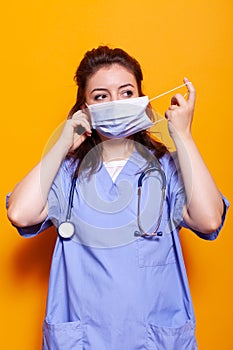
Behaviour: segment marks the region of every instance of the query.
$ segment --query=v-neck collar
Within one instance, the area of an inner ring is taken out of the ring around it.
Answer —
[[[102,163],[101,167],[101,171],[104,171],[106,175],[105,179],[111,182],[111,184],[116,184],[122,176],[131,176],[138,173],[144,168],[146,163],[146,159],[141,156],[137,150],[134,150],[129,157],[114,181],[113,180],[106,167],[104,163]]]

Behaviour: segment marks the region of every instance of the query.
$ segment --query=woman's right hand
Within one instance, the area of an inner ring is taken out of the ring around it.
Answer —
[[[88,137],[90,137],[92,132],[88,116],[86,113],[81,110],[79,110],[73,114],[71,118],[67,120],[64,127],[60,137],[59,140],[65,143],[65,148],[67,148],[69,153],[73,151],[79,147],[84,140]]]
[[[9,199],[8,214],[9,220],[15,225],[21,227],[31,226],[42,222],[46,217],[48,213],[47,204],[48,193],[49,193],[51,186],[63,160],[68,152],[76,149],[87,137],[91,136],[91,129],[88,115],[81,111],[79,111],[73,114],[72,118],[67,120],[60,136],[58,140],[43,158],[40,163],[29,172],[14,189]]]

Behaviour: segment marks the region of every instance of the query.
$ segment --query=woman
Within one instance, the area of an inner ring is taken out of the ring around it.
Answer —
[[[211,240],[216,238],[223,222],[227,203],[222,197],[204,163],[192,138],[191,129],[195,100],[195,88],[185,77],[184,82],[188,89],[188,100],[178,94],[173,97],[166,114],[170,134],[176,146],[176,155],[172,158],[165,146],[152,137],[146,129],[152,124],[145,112],[148,101],[141,90],[142,72],[138,62],[121,49],[113,49],[103,46],[86,53],[78,68],[75,76],[78,87],[77,101],[70,113],[59,139],[43,159],[15,188],[9,197],[8,217],[23,236],[30,237],[36,235],[54,223],[59,232],[52,261],[46,317],[44,324],[44,334],[43,349],[133,349],[179,349],[192,350],[197,349],[195,337],[195,319],[178,234],[182,226],[188,227],[202,238]],[[69,204],[72,183],[74,188],[72,200]],[[146,175],[140,179],[143,170]],[[70,225],[62,224],[68,221]]]

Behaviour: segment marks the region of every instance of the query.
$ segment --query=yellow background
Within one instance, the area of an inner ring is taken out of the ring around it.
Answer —
[[[31,240],[21,239],[6,219],[5,196],[33,165],[39,161],[54,130],[65,118],[75,99],[76,89],[73,80],[74,72],[85,51],[102,44],[121,47],[139,60],[144,70],[144,92],[151,97],[182,83],[183,76],[187,76],[194,84],[197,90],[197,101],[193,131],[197,143],[221,191],[232,201],[232,173],[233,73],[233,2],[229,0],[193,0],[189,1],[179,0],[110,1],[106,0],[20,0],[9,0],[1,4],[0,24],[1,28],[1,73],[0,77],[1,95],[1,206],[0,282],[1,286],[0,349],[8,349],[41,350],[41,327],[44,315],[50,261],[56,233],[51,230]],[[233,289],[233,238],[231,230],[233,224],[230,210],[224,229],[216,242],[204,242],[188,231],[183,231],[182,240],[197,320],[197,336],[200,350],[232,349]],[[168,106],[169,98],[162,103]],[[163,107],[159,107],[160,113],[164,112]]]

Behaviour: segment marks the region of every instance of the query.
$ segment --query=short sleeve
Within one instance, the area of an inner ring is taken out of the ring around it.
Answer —
[[[53,224],[47,215],[47,218],[41,223],[31,226],[23,227],[19,227],[12,224],[13,227],[15,227],[20,235],[26,238],[30,238],[35,236],[37,235],[48,228]],[[6,197],[6,208],[8,208],[8,204],[11,193],[8,193]]]
[[[220,232],[225,220],[227,210],[229,206],[228,200],[223,196],[222,197],[224,205],[224,211],[221,224],[218,229],[214,232],[207,234],[197,231],[190,227],[184,222],[183,215],[183,210],[186,203],[186,196],[182,176],[180,171],[177,157],[177,153],[172,153],[168,159],[166,172],[167,176],[167,199],[169,203],[170,215],[170,221],[169,226],[170,230],[178,230],[183,227],[190,229],[193,232],[199,237],[206,240],[213,240],[217,238],[219,233]]]
[[[184,222],[184,219],[182,222],[182,227],[183,227],[187,228],[191,230],[201,238],[207,240],[215,240],[218,236],[222,228],[225,221],[226,215],[228,209],[230,204],[228,200],[223,196],[222,197],[223,202],[224,206],[224,209],[222,217],[222,221],[218,229],[215,231],[211,233],[207,234],[205,232],[205,234],[191,228]]]
[[[21,236],[28,238],[33,237],[39,234],[44,231],[48,228],[53,225],[57,227],[59,222],[65,220],[65,216],[67,203],[67,191],[69,187],[71,175],[71,169],[68,163],[71,161],[65,160],[62,164],[54,180],[49,192],[48,199],[48,215],[44,221],[44,222],[31,226],[21,228],[13,225],[18,231]],[[6,198],[6,207],[8,207],[8,203],[11,193],[9,193]]]

